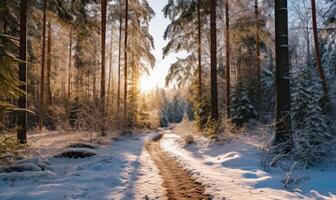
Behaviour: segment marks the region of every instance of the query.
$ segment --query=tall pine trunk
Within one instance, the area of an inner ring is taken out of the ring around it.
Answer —
[[[255,0],[255,9],[256,27],[256,60],[257,78],[257,104],[260,109],[261,105],[260,107],[261,102],[261,65],[260,48],[260,35],[259,30],[260,32],[259,15],[259,9],[258,0]]]
[[[124,44],[124,112],[123,116],[124,120],[124,131],[126,134],[127,130],[127,119],[128,121],[127,112],[127,95],[128,77],[127,71],[128,65],[128,49],[127,51],[128,45],[128,8],[129,10],[128,0],[126,0],[125,11],[125,25]]]
[[[109,62],[109,72],[108,87],[107,104],[107,110],[109,110],[108,107],[109,109],[110,101],[110,97],[111,93],[113,96],[113,92],[112,93],[111,89],[113,90],[113,87],[111,87],[111,80],[113,83],[112,76],[113,76],[112,69],[112,64],[113,58],[112,60],[113,54],[113,26],[111,29],[110,49]],[[111,107],[113,111],[113,97],[111,98],[112,100]]]
[[[197,21],[198,25],[198,84],[199,100],[200,102],[198,103],[202,103],[202,42],[201,25],[201,0],[198,0],[197,5],[197,13],[198,17]]]
[[[117,109],[118,113],[120,112],[120,108],[121,84],[121,58],[122,40],[122,23],[123,21],[121,12],[120,11],[119,22],[119,35],[118,58],[118,77],[117,100]],[[121,10],[122,6],[121,0],[120,1],[120,8]]]
[[[211,117],[214,121],[218,122],[219,117],[218,110],[218,101],[217,80],[217,27],[216,18],[217,20],[216,11],[216,0],[210,0],[210,37],[211,39],[210,44],[211,64]]]
[[[101,106],[102,124],[101,131],[102,135],[105,135],[105,90],[105,57],[106,51],[105,47],[106,43],[106,14],[107,4],[106,0],[102,0],[101,3],[101,46],[102,44],[101,51],[101,89],[100,94]]]
[[[311,0],[312,12],[312,23],[313,27],[314,43],[315,47],[316,59],[317,69],[320,77],[324,95],[324,97],[328,99],[328,91],[327,82],[324,71],[322,66],[321,57],[319,46],[318,35],[317,27],[316,10],[316,4],[315,0]]]
[[[40,101],[39,105],[40,109],[39,127],[39,131],[41,132],[43,127],[44,115],[44,89],[45,63],[45,57],[46,39],[46,17],[47,4],[47,0],[44,0],[43,5],[43,21],[42,46],[42,51],[41,56],[42,60],[41,65],[40,86]]]
[[[290,90],[289,67],[289,62],[288,39],[288,19],[287,4],[287,0],[275,0],[275,33],[276,67],[276,131],[275,144],[290,142],[291,126],[291,118],[290,113],[291,103],[290,99],[291,95]]]
[[[231,66],[230,47],[231,47],[230,42],[230,25],[229,0],[226,0],[225,5],[226,24],[226,99],[227,105],[226,109],[227,113],[227,119],[230,119],[230,111],[231,101],[230,97],[231,89],[231,69],[230,64]]]
[[[4,12],[3,15],[3,33],[6,34],[7,34],[7,21],[6,16],[8,15],[7,12]],[[7,0],[3,0],[3,3],[6,8],[7,2]]]
[[[69,48],[68,69],[68,82],[67,101],[67,113],[69,120],[70,118],[71,101],[71,77],[72,61],[72,51],[73,35],[72,26],[70,26],[69,39]]]
[[[26,64],[27,58],[27,0],[21,0],[20,3],[20,49],[19,53],[21,62],[19,66],[19,79],[21,82],[20,89],[25,92],[27,92],[27,62]],[[17,120],[18,129],[17,132],[17,138],[18,142],[22,144],[27,142],[27,135],[26,137],[27,129],[27,115],[26,111],[21,111],[18,113]],[[25,93],[24,95],[19,97],[18,103],[18,107],[23,110],[27,110],[27,96]]]
[[[47,78],[46,82],[47,90],[47,100],[46,104],[49,106],[51,103],[52,105],[52,100],[51,83],[51,61],[52,63],[51,56],[51,49],[52,41],[51,24],[51,20],[49,20],[48,25],[48,35],[47,52],[47,67],[46,74]]]

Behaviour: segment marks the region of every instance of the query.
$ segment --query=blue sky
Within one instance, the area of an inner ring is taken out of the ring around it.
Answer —
[[[163,60],[162,59],[162,50],[167,42],[163,39],[163,35],[166,28],[169,23],[169,19],[165,18],[162,12],[163,7],[167,4],[167,0],[149,0],[149,3],[156,13],[156,15],[150,23],[150,32],[154,39],[155,46],[155,50],[153,50],[153,54],[156,58],[156,65],[154,69],[149,76],[143,76],[141,80],[141,88],[147,90],[157,87],[155,86],[161,87],[165,87],[165,76],[166,76],[170,66],[177,59],[175,58],[181,54],[172,54]]]

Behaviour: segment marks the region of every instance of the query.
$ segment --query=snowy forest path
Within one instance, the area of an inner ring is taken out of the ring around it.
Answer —
[[[159,141],[163,135],[156,138],[151,142],[146,145],[147,150],[151,156],[152,159],[160,171],[160,175],[161,175],[164,181],[163,185],[167,191],[167,196],[168,200],[206,200],[212,198],[208,195],[204,194],[205,189],[202,185],[194,180],[183,168],[178,165],[177,161],[169,157],[166,153],[161,150]]]

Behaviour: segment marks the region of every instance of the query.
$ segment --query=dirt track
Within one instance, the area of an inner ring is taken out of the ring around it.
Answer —
[[[161,175],[164,181],[164,186],[167,191],[167,198],[170,200],[205,200],[212,199],[208,195],[204,194],[204,187],[199,183],[192,179],[190,175],[182,168],[178,164],[175,160],[171,158],[165,153],[160,149],[159,140],[162,138],[160,137],[155,141],[148,143],[146,147],[153,160],[160,171],[160,175]]]

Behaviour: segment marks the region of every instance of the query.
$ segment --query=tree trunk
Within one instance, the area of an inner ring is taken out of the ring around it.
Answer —
[[[287,0],[275,0],[275,35],[276,57],[276,132],[275,143],[277,144],[287,142],[290,140],[291,129],[290,102],[291,104],[290,98],[291,96],[290,91],[289,68],[289,62],[288,39],[288,19],[287,4]]]
[[[312,12],[312,21],[314,37],[314,41],[316,57],[317,70],[318,70],[321,81],[322,87],[323,87],[324,97],[328,99],[328,93],[327,80],[326,80],[324,71],[322,66],[321,57],[319,46],[318,35],[317,29],[316,10],[316,4],[315,0],[311,0]]]
[[[69,61],[68,65],[69,63],[68,70],[68,82],[67,105],[68,118],[70,119],[69,116],[70,118],[71,100],[71,76],[72,60],[72,45],[73,35],[72,26],[70,26],[69,41]]]
[[[230,111],[231,101],[230,97],[231,89],[231,70],[230,63],[231,65],[230,48],[230,27],[229,4],[229,0],[226,0],[225,6],[226,24],[226,95],[227,109],[227,119],[230,119]]]
[[[26,65],[27,57],[27,0],[21,0],[20,3],[20,49],[19,53],[21,62],[19,66],[19,79],[21,82],[20,89],[23,91],[27,93],[27,63]],[[17,120],[18,129],[17,132],[17,139],[19,143],[23,144],[27,142],[27,135],[26,137],[27,129],[27,115],[26,111],[21,111],[18,113]],[[18,103],[18,107],[23,110],[27,110],[27,94],[23,94],[25,95],[19,97]]]
[[[7,16],[6,12],[4,13],[3,14],[3,33],[6,34],[7,30],[7,25],[6,14]],[[3,0],[3,4],[6,6],[7,4],[7,0]]]
[[[112,62],[113,58],[112,60],[113,54],[113,28],[111,28],[111,36],[110,47],[109,64],[109,72],[108,87],[107,104],[107,110],[109,110],[108,108],[110,104],[110,97],[111,93],[113,96],[113,92],[110,90],[114,88],[112,87],[111,86],[111,80],[113,75],[112,70]],[[112,101],[111,105],[112,111],[113,109],[113,103]],[[113,97],[111,98],[112,100],[113,102]]]
[[[218,122],[219,117],[218,110],[218,102],[217,81],[217,29],[216,18],[217,20],[216,13],[216,0],[210,0],[210,33],[211,41],[210,45],[211,61],[211,117],[214,121]]]
[[[202,101],[202,42],[201,25],[201,0],[198,0],[197,6],[198,18],[198,86],[199,98],[200,104]]]
[[[124,121],[124,133],[128,132],[127,131],[127,95],[128,77],[127,71],[128,65],[127,67],[128,61],[128,49],[127,51],[128,45],[128,7],[128,0],[126,0],[125,11],[125,25],[124,44],[124,116],[123,114]]]
[[[102,135],[105,135],[105,92],[105,55],[106,51],[105,47],[106,43],[106,14],[107,4],[106,0],[102,0],[101,3],[101,46],[102,44],[101,51],[101,89],[100,93],[101,103],[101,107],[102,121],[103,119],[101,130]]]
[[[122,21],[122,16],[120,13],[119,26],[119,41],[118,64],[118,81],[117,98],[117,108],[118,114],[120,111],[120,101],[121,85],[121,57],[122,41],[122,25],[123,19]],[[120,1],[120,7],[122,7],[121,0]]]
[[[256,26],[256,59],[257,77],[257,107],[260,108],[261,107],[260,103],[261,105],[261,66],[260,49],[260,37],[259,32],[260,28],[259,19],[259,9],[258,0],[255,0],[255,8]],[[259,110],[261,109],[257,109]]]
[[[40,112],[39,127],[39,131],[41,132],[43,127],[44,113],[44,84],[45,66],[45,57],[46,39],[46,20],[47,0],[44,0],[43,7],[43,24],[42,43],[42,48],[41,59],[42,57],[41,67],[40,92]]]
[[[47,80],[46,86],[47,84],[47,100],[46,104],[49,106],[51,103],[52,105],[52,100],[51,83],[51,47],[52,43],[51,26],[51,22],[49,19],[48,26],[48,35],[47,52],[47,74],[46,72],[47,78],[46,82]]]

